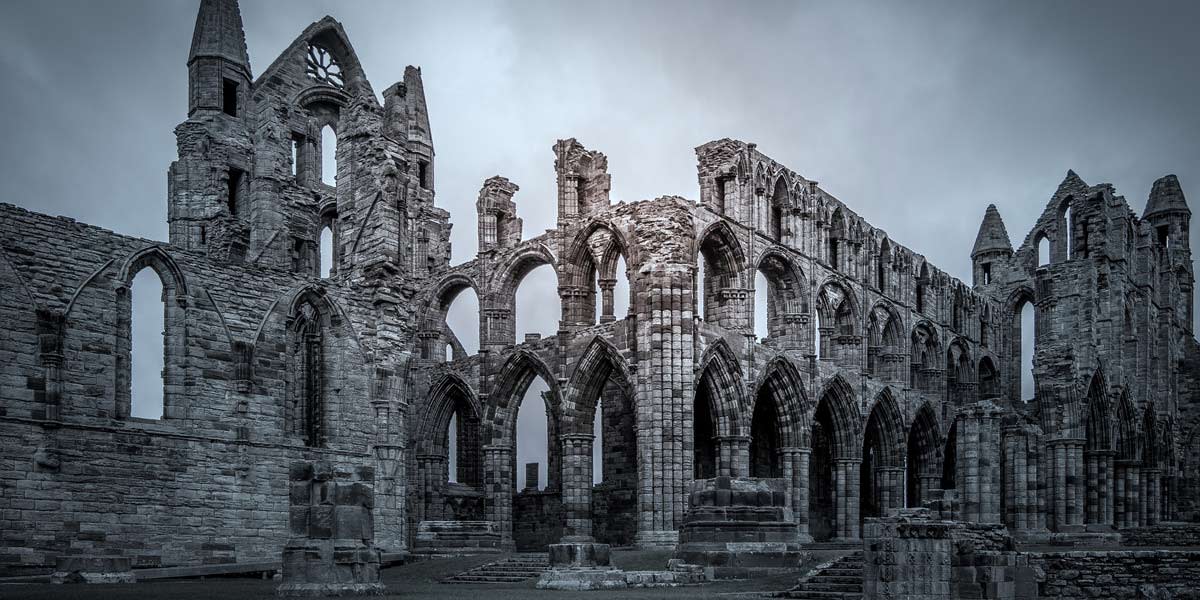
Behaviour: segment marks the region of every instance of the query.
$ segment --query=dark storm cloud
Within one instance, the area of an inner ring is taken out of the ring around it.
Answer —
[[[306,25],[329,13],[343,22],[377,91],[402,78],[405,64],[422,66],[437,151],[437,202],[452,212],[455,263],[474,256],[474,200],[484,178],[501,173],[522,186],[516,198],[528,237],[554,225],[553,141],[570,135],[608,155],[615,200],[634,201],[669,194],[697,197],[694,146],[724,136],[756,142],[761,150],[828,189],[871,222],[956,276],[969,280],[969,252],[985,206],[997,203],[1015,243],[1019,245],[1069,167],[1090,183],[1112,182],[1140,215],[1153,179],[1174,172],[1194,199],[1200,196],[1200,74],[1200,4],[1139,2],[792,2],[438,3],[271,1],[242,0],[252,66],[258,75]],[[0,200],[97,224],[126,233],[165,240],[165,170],[175,154],[172,128],[186,117],[186,59],[197,1],[10,3],[0,29],[0,105],[8,121],[0,141]],[[534,329],[554,332],[556,315]]]

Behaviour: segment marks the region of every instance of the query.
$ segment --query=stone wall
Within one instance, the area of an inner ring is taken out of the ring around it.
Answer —
[[[1100,600],[1125,600],[1133,598],[1200,598],[1196,584],[1200,579],[1200,551],[1134,550],[1130,551],[1074,552],[1050,553],[1030,555],[1029,563],[1045,571],[1045,580],[1039,583],[1040,596],[1047,598],[1086,598]]]
[[[545,551],[548,545],[559,541],[563,533],[563,519],[561,494],[556,491],[544,491],[525,490],[513,497],[513,540],[518,551]]]
[[[1200,523],[1162,523],[1154,526],[1129,529],[1125,529],[1120,532],[1122,544],[1128,546],[1153,546],[1200,547]]]

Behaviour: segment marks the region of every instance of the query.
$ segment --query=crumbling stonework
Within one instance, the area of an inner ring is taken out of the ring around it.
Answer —
[[[1200,521],[1200,358],[1193,332],[1190,212],[1175,176],[1156,181],[1140,217],[1109,184],[1089,185],[1069,172],[1026,238],[1014,249],[997,208],[988,206],[972,253],[973,283],[960,282],[870,224],[827,191],[744,142],[724,138],[696,147],[699,195],[613,203],[606,156],[570,138],[552,145],[557,183],[555,229],[523,240],[518,184],[498,176],[483,182],[477,203],[479,243],[474,259],[450,265],[449,213],[435,205],[435,155],[421,72],[412,67],[378,99],[341,25],[329,17],[312,24],[257,77],[252,74],[236,0],[201,0],[190,57],[188,118],[176,128],[179,157],[168,167],[168,242],[138,239],[0,204],[0,539],[0,569],[49,571],[61,556],[124,556],[136,567],[274,560],[288,538],[288,465],[298,460],[371,465],[375,472],[374,544],[393,553],[457,530],[492,551],[562,536],[580,543],[673,547],[679,543],[693,481],[721,477],[777,480],[799,540],[860,541],[864,519],[939,498],[947,515],[1006,526],[1019,539],[1121,532],[1176,519]],[[130,394],[132,280],[148,268],[164,283],[163,418],[134,418]],[[515,490],[517,408],[535,376],[548,383],[548,485],[535,493]],[[516,339],[515,293],[524,275],[542,264],[555,269],[562,316],[556,336]],[[469,357],[445,321],[454,297],[470,287],[480,299],[480,352]],[[322,183],[321,137],[336,132],[337,185]],[[1033,336],[1035,393],[1022,396],[1021,337]],[[767,278],[766,338],[755,336],[755,273]],[[621,263],[629,282],[629,315],[617,317],[614,296]],[[332,270],[321,274],[320,239],[326,228],[333,241]],[[1035,331],[1021,331],[1021,309],[1035,310]],[[532,532],[515,525],[536,517],[553,526]],[[594,446],[602,445],[603,473],[593,473]],[[451,438],[458,463],[449,474]]]

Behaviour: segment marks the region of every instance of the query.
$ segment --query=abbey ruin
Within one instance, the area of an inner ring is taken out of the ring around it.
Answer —
[[[564,539],[646,548],[678,545],[695,479],[780,478],[800,543],[861,543],[867,519],[949,502],[952,520],[1000,526],[1019,542],[1135,538],[1152,529],[1194,536],[1198,530],[1165,522],[1200,522],[1200,352],[1194,334],[1190,209],[1174,175],[1156,180],[1140,217],[1110,184],[1088,184],[1069,171],[1032,229],[1014,247],[996,206],[987,206],[972,253],[972,282],[959,281],[893,240],[815,182],[773,160],[752,143],[722,138],[696,147],[698,196],[613,202],[606,156],[571,138],[553,143],[558,227],[528,238],[518,217],[519,185],[499,175],[482,182],[477,203],[478,252],[472,261],[450,265],[450,214],[435,204],[436,159],[420,69],[376,95],[340,23],[328,17],[310,25],[261,73],[252,73],[236,0],[202,0],[191,46],[187,119],[177,127],[178,157],[168,168],[169,241],[131,238],[71,220],[0,204],[0,462],[0,567],[14,574],[49,567],[61,556],[119,555],[135,568],[277,560],[289,534],[289,464],[303,460],[374,468],[373,537],[383,552],[416,552],[440,538],[419,535],[451,522],[481,524],[463,539],[498,550],[540,549]],[[131,282],[147,268],[161,278],[165,308],[162,418],[148,420],[130,414]],[[549,465],[546,489],[516,489],[516,410],[535,376],[548,383]],[[556,336],[516,338],[514,296],[525,273],[546,264],[557,274],[561,319]],[[479,296],[479,352],[470,356],[445,324],[447,307],[467,288]],[[322,183],[321,131],[336,130],[337,186]],[[769,280],[766,338],[754,335],[755,273]],[[1022,336],[1034,336],[1034,395],[1021,394]],[[614,289],[621,263],[629,282],[629,315],[614,316]],[[333,270],[321,278],[319,240],[323,228],[333,231]],[[1022,331],[1020,313],[1028,305],[1036,312],[1034,331]],[[593,473],[593,445],[602,445],[602,474]]]

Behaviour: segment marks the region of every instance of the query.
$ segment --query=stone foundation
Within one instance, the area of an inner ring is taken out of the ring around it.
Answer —
[[[51,583],[59,584],[68,583],[84,583],[95,584],[118,583],[134,583],[136,579],[131,569],[131,560],[127,557],[81,557],[70,556],[58,558],[55,569],[51,576]]]
[[[385,593],[385,587],[379,581],[381,553],[373,544],[374,535],[372,517],[374,471],[363,466],[352,470],[335,469],[327,463],[313,463],[301,461],[292,464],[290,476],[291,516],[290,520],[292,537],[284,548],[282,562],[283,584],[276,590],[280,598],[329,596],[378,595]]]
[[[502,540],[493,523],[486,521],[423,521],[419,524],[411,554],[416,556],[433,557],[496,553],[502,551]]]
[[[689,499],[689,507],[673,558],[685,563],[705,567],[712,578],[733,578],[772,573],[797,568],[805,553],[801,550],[797,525],[793,522],[788,505],[786,481],[782,479],[767,479],[719,477],[694,481]]]

